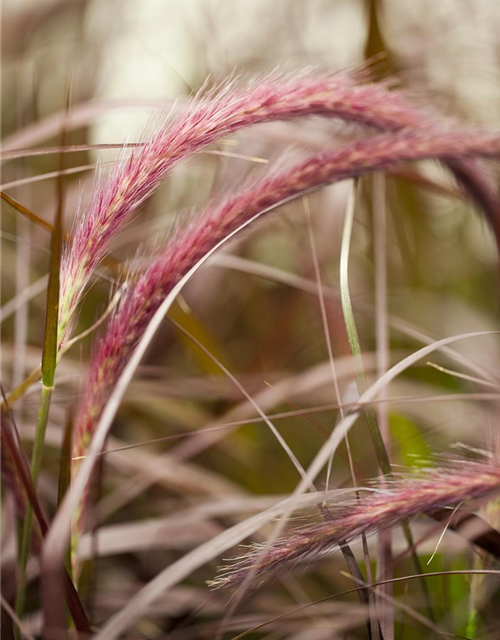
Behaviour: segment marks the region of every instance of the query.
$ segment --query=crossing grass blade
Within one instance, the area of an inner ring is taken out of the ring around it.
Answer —
[[[44,220],[13,198],[3,191],[0,191],[0,198],[11,206],[16,210],[27,218],[27,219],[50,232],[54,232],[54,227],[49,223]]]

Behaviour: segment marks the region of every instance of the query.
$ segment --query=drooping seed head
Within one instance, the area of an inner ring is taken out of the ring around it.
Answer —
[[[254,546],[250,552],[234,559],[230,565],[221,568],[221,572],[209,585],[215,588],[224,587],[234,587],[242,583],[250,574],[255,586],[270,580],[284,571],[315,562],[333,551],[345,540],[350,541],[362,535],[369,535],[394,526],[419,514],[430,514],[445,507],[455,507],[463,502],[488,497],[500,490],[500,466],[493,458],[487,457],[481,460],[457,459],[448,462],[437,468],[424,469],[417,473],[391,480],[384,478],[382,482],[373,485],[372,489],[378,486],[378,491],[364,494],[349,502],[327,505],[334,518],[330,521],[303,527],[269,545]]]
[[[108,175],[98,172],[86,210],[76,216],[73,238],[66,246],[61,265],[61,289],[59,331],[59,342],[64,342],[71,328],[77,306],[97,266],[109,251],[112,240],[133,217],[146,200],[157,189],[168,173],[182,161],[209,145],[247,126],[268,122],[317,115],[367,125],[379,130],[395,131],[406,128],[428,131],[440,125],[440,119],[410,105],[401,94],[389,90],[389,83],[373,85],[359,84],[360,73],[321,74],[310,69],[291,75],[273,73],[263,78],[239,85],[236,81],[226,83],[205,95],[200,94],[191,100],[180,113],[157,119],[159,123],[148,133],[142,146],[121,154],[113,171]],[[485,179],[481,182],[482,189],[477,190],[477,172],[472,164],[462,168],[460,176],[470,191],[487,193]]]

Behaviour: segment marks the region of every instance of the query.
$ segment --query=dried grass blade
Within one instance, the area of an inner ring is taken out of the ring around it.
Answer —
[[[3,191],[0,191],[0,197],[17,211],[26,217],[27,219],[41,227],[53,233],[53,226],[49,223],[44,220],[28,209],[23,205]]]
[[[377,361],[377,375],[381,376],[389,368],[389,338],[387,304],[387,227],[385,181],[385,174],[377,174],[372,177],[372,190],[373,247],[375,279],[375,317]],[[377,579],[387,579],[392,577],[392,532],[388,530],[380,534],[377,552]],[[393,592],[392,585],[386,585],[377,590],[381,595],[378,600],[382,630],[385,640],[394,640],[394,609],[388,605],[388,598],[392,598]],[[385,388],[378,398],[381,402],[376,405],[376,416],[382,438],[387,447],[390,448],[390,440],[387,397],[387,391]]]

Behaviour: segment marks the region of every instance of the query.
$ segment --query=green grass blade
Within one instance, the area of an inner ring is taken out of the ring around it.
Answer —
[[[340,281],[342,309],[349,343],[354,363],[357,386],[360,395],[364,393],[368,387],[364,371],[360,343],[353,312],[349,289],[348,274],[348,265],[354,215],[355,192],[353,188],[350,194],[346,211],[342,241],[340,265]],[[364,412],[370,434],[376,453],[379,465],[383,473],[387,475],[391,474],[391,467],[389,457],[377,423],[376,416],[372,406],[366,406]]]
[[[366,391],[368,386],[363,366],[362,355],[358,332],[356,326],[349,290],[348,270],[350,247],[354,217],[355,195],[354,187],[350,194],[346,210],[341,248],[340,271],[341,303],[350,347],[354,362],[356,381],[360,395]],[[370,405],[365,407],[364,412],[372,442],[375,450],[380,468],[385,475],[392,476],[392,471],[389,456],[379,429],[374,409]],[[408,523],[404,521],[402,526],[410,551],[413,562],[419,574],[423,574],[420,561],[414,545],[413,537]],[[427,604],[429,619],[434,619],[432,611],[430,596],[424,579],[422,576],[421,584]]]
[[[54,228],[51,237],[51,251],[48,286],[47,291],[47,301],[41,369],[42,377],[42,385],[31,464],[31,473],[35,490],[36,488],[43,455],[45,436],[54,383],[58,352],[58,326],[59,308],[60,266],[62,250],[62,217],[64,202],[64,189],[62,177],[58,180],[58,197]],[[19,582],[16,597],[16,612],[20,619],[24,611],[26,596],[26,571],[31,545],[33,518],[33,509],[28,503],[22,532],[19,556]],[[16,640],[19,640],[19,629],[15,629]]]
[[[62,185],[60,183],[58,188],[59,194],[58,203],[54,228],[51,239],[51,253],[48,288],[47,293],[47,305],[42,356],[42,382],[44,387],[49,388],[53,387],[57,362],[58,340],[59,299],[60,279],[60,267],[62,248],[62,215],[64,198]]]

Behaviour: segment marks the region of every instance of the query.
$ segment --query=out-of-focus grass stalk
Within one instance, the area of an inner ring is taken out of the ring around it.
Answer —
[[[39,225],[52,233],[54,232],[54,227],[35,214],[26,207],[4,192],[0,190],[0,198],[31,221]],[[36,367],[17,387],[7,395],[7,400],[9,404],[11,404],[24,395],[24,394],[30,386],[39,380],[42,372],[40,367]],[[2,412],[6,407],[2,398],[2,400]]]
[[[469,615],[466,628],[466,637],[472,640],[477,637],[478,623],[478,611],[475,604],[475,599],[476,595],[475,591],[483,581],[481,576],[477,576],[473,575],[471,582],[471,588],[469,596]]]
[[[372,190],[373,249],[375,280],[376,367],[377,377],[382,376],[389,367],[389,336],[387,318],[387,235],[385,189],[385,176],[381,174],[374,174],[372,181]],[[394,607],[389,605],[389,600],[392,599],[393,591],[392,584],[381,586],[377,591],[381,594],[377,599],[381,627],[384,640],[394,640]],[[377,581],[392,578],[392,532],[388,530],[379,534],[377,554]],[[382,401],[376,405],[376,416],[382,439],[389,449],[389,433],[388,408],[385,402],[387,398],[387,390],[385,387],[378,397]]]
[[[64,436],[61,448],[59,464],[59,470],[58,491],[57,502],[58,508],[61,503],[66,492],[70,486],[71,474],[71,452],[73,425],[71,412],[68,412],[68,416],[64,432]],[[65,564],[69,577],[72,578],[72,572],[70,551],[69,544],[68,547]]]
[[[350,296],[348,274],[349,257],[355,206],[355,188],[352,188],[346,209],[341,248],[340,271],[340,290],[342,307],[348,340],[353,358],[356,378],[359,394],[362,395],[369,388],[364,371],[361,348]],[[364,414],[380,468],[385,476],[392,478],[392,470],[388,452],[378,425],[376,415],[372,405],[365,405]],[[411,530],[407,521],[402,521],[402,526],[416,570],[422,575],[422,569],[419,557],[416,551]],[[429,617],[433,620],[431,600],[424,577],[421,582],[423,592],[426,600]]]

